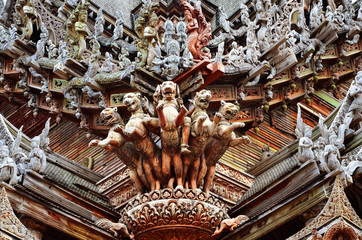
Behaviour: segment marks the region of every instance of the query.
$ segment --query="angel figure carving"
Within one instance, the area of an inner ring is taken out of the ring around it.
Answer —
[[[185,18],[187,22],[188,44],[188,48],[191,53],[193,57],[194,61],[209,60],[211,59],[211,55],[209,50],[206,47],[211,38],[211,24],[207,22],[202,12],[201,5],[201,1],[197,1],[193,6],[187,1],[181,0],[181,6],[184,12]]]
[[[17,182],[17,166],[14,160],[10,155],[10,150],[3,140],[1,140],[0,143],[0,181],[10,182],[8,183],[11,185],[15,185]]]
[[[46,121],[45,127],[40,135],[36,136],[32,139],[31,140],[31,150],[29,154],[30,161],[29,165],[30,169],[31,169],[37,172],[42,173],[45,171],[46,165],[46,158],[45,149],[48,147],[49,143],[49,138],[47,138],[50,128],[50,121],[51,117]]]
[[[312,140],[311,139],[312,135],[312,131],[311,127],[305,124],[301,116],[301,109],[299,105],[298,104],[297,124],[297,128],[296,126],[295,133],[296,135],[299,140],[298,154],[298,158],[301,163],[303,163],[314,159],[314,154],[312,150],[313,144]]]

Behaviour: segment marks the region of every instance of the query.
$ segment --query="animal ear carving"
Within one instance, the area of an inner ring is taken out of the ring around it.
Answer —
[[[118,110],[118,108],[116,107],[114,107],[112,108],[114,112],[117,112]]]
[[[223,100],[220,101],[222,107],[224,105],[227,103]]]

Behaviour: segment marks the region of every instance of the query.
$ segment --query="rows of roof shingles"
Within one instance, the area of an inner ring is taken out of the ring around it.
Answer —
[[[50,143],[49,147],[55,152],[69,159],[81,164],[83,159],[90,156],[94,162],[94,170],[103,175],[109,174],[115,168],[107,166],[122,165],[115,154],[96,147],[90,148],[89,149],[88,144],[91,139],[96,138],[95,134],[89,139],[85,136],[88,134],[84,131],[78,128],[77,124],[64,118],[59,124],[55,124],[55,119],[52,119],[51,124],[51,129],[48,136],[50,139]],[[30,138],[40,134],[49,116],[39,111],[37,118],[34,119],[32,109],[30,109],[25,105],[18,107],[3,101],[0,104],[0,113],[4,115],[15,127],[20,128],[23,124],[24,126],[23,132]]]

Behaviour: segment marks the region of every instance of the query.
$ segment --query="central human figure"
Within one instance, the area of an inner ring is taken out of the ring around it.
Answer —
[[[164,179],[167,183],[168,187],[172,188],[175,180],[172,176],[172,164],[178,187],[179,186],[183,186],[183,180],[182,176],[183,172],[183,166],[181,154],[189,151],[187,145],[190,129],[190,119],[185,117],[187,111],[180,98],[176,99],[179,94],[177,85],[171,81],[166,81],[158,86],[154,95],[154,99],[158,116],[158,119],[153,118],[146,120],[151,126],[155,127],[160,126],[161,130],[160,134],[161,138],[162,152],[162,171]]]

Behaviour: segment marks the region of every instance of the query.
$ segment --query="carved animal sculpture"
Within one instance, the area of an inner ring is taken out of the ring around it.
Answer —
[[[229,219],[225,219],[220,223],[220,227],[216,229],[212,236],[216,236],[220,234],[225,230],[232,231],[238,226],[241,224],[242,224],[249,219],[246,215],[240,215],[235,218]]]
[[[118,235],[118,232],[120,232],[122,237],[126,237],[130,239],[134,239],[134,237],[133,233],[129,233],[126,225],[122,223],[114,223],[107,219],[100,219],[95,222],[95,224],[96,226],[109,230],[113,232],[115,237],[119,236]]]
[[[229,147],[229,146],[234,147],[240,144],[246,144],[250,143],[250,139],[247,136],[237,137],[233,131],[237,128],[245,127],[245,123],[236,122],[231,124],[230,121],[238,112],[237,108],[234,104],[221,101],[221,106],[219,112],[222,116],[221,120],[218,124],[216,131],[206,146],[204,151],[206,164],[207,168],[206,170],[202,168],[199,174],[198,180],[198,184],[201,184],[202,179],[205,177],[204,182],[204,186],[203,190],[207,193],[209,192],[213,179],[215,171],[215,166],[217,162],[222,156]]]
[[[114,151],[117,155],[120,160],[129,168],[130,172],[130,178],[135,184],[138,189],[143,192],[145,187],[148,183],[144,175],[141,161],[139,161],[139,154],[132,143],[128,142],[123,138],[121,134],[114,130],[121,124],[123,124],[123,122],[116,108],[108,108],[104,109],[101,113],[101,118],[104,119],[106,125],[111,126],[106,139],[102,140],[93,140],[89,143],[89,147],[94,146],[98,146],[110,151]]]
[[[189,141],[189,146],[191,153],[183,156],[183,177],[185,178],[189,170],[189,181],[192,189],[197,189],[197,180],[200,164],[206,165],[204,156],[202,156],[203,152],[208,140],[214,133],[217,125],[222,117],[220,113],[217,113],[215,117],[213,122],[210,121],[208,115],[206,111],[209,105],[211,97],[211,92],[208,90],[203,90],[195,94],[196,95],[193,101],[195,106],[192,111],[191,118],[191,135]]]
[[[158,119],[152,118],[145,120],[145,124],[155,128],[159,126],[161,129],[162,159],[162,172],[165,181],[168,181],[168,186],[173,189],[173,183],[175,179],[171,177],[172,171],[171,167],[173,164],[176,179],[179,186],[183,186],[182,176],[183,172],[183,166],[181,156],[181,151],[185,152],[187,149],[187,145],[189,134],[189,129],[184,122],[185,117],[187,110],[182,104],[179,112],[179,103],[176,101],[177,89],[177,85],[171,81],[166,81],[157,87],[155,94],[155,98],[159,98],[157,107]],[[181,132],[181,127],[183,126],[182,135]]]
[[[143,166],[146,177],[150,185],[150,189],[151,191],[160,189],[160,182],[158,179],[163,179],[161,169],[160,153],[154,142],[150,136],[148,131],[143,122],[144,117],[149,117],[149,115],[144,113],[141,104],[141,94],[128,93],[124,97],[123,103],[127,106],[127,110],[131,112],[132,116],[124,128],[120,125],[114,129],[115,131],[120,133],[127,141],[132,141],[135,147],[140,153],[143,160]],[[157,180],[152,170],[154,170],[158,178]]]

